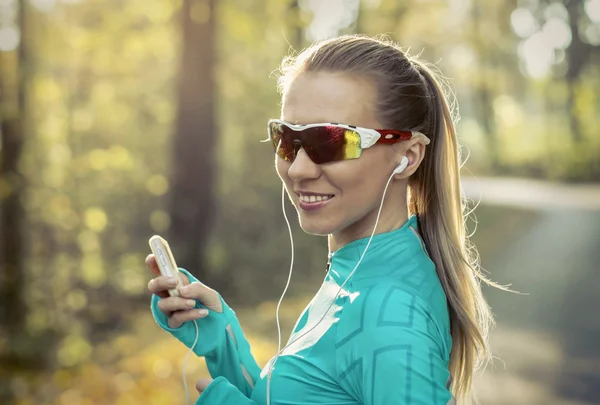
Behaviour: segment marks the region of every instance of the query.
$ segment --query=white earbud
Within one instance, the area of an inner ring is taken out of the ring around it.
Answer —
[[[393,174],[399,174],[403,172],[406,168],[407,167],[409,162],[406,156],[403,156],[400,164],[394,169]]]

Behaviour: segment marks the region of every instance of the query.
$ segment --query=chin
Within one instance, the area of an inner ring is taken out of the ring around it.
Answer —
[[[299,222],[300,226],[303,231],[308,234],[318,236],[326,236],[335,232],[339,229],[337,227],[330,223],[325,223],[317,218],[311,219],[302,218],[300,215]]]

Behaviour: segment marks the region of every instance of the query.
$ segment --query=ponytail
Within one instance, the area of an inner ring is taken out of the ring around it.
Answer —
[[[419,169],[409,180],[409,211],[418,215],[420,229],[429,254],[435,265],[449,304],[450,312],[451,335],[453,341],[449,367],[452,378],[451,390],[460,403],[471,402],[471,388],[474,371],[492,359],[488,341],[488,332],[494,321],[493,315],[483,295],[480,281],[502,288],[486,278],[480,271],[478,254],[468,238],[466,228],[467,204],[461,188],[460,175],[461,157],[456,135],[452,111],[441,81],[433,71],[423,63],[413,59],[412,62],[420,73],[428,90],[429,110],[430,117],[426,120],[431,123],[431,137],[436,140],[430,146]],[[449,89],[447,95],[453,95]]]

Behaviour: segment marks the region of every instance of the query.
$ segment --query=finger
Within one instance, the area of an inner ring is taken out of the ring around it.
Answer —
[[[173,289],[177,287],[178,283],[177,282],[177,277],[158,276],[149,282],[149,288],[152,288],[152,292],[159,292],[165,290]],[[189,279],[183,273],[179,273],[178,276],[181,281],[181,286],[185,286],[186,283],[189,284]],[[191,298],[190,296],[186,298]]]
[[[171,277],[159,276],[149,281],[148,286],[149,291],[157,295],[162,298],[166,298],[170,296],[168,290],[176,288],[177,284],[177,280],[175,277]],[[189,284],[189,280],[187,276],[183,273],[179,273],[179,277],[182,281],[182,285]]]
[[[190,281],[187,275],[184,273],[180,271],[178,271],[178,276],[182,281],[182,285],[185,285],[183,286],[190,284]]]
[[[157,276],[161,276],[162,275],[154,254],[150,254],[146,257],[145,262],[148,268],[151,272],[152,273]],[[178,271],[178,275],[182,281],[182,284],[185,285],[189,284],[190,282],[189,278],[183,273]]]
[[[209,311],[205,309],[193,309],[189,310],[182,310],[174,312],[168,319],[168,323],[169,327],[175,329],[180,327],[183,323],[194,320],[204,318],[209,315]]]
[[[199,379],[196,383],[196,388],[199,393],[202,394],[203,391],[211,384],[213,380],[210,378],[201,378],[203,379]]]
[[[150,254],[145,258],[145,263],[148,268],[152,274],[159,276],[161,275],[160,270],[156,261],[154,254]]]
[[[164,299],[170,296],[168,290],[177,287],[177,279],[173,277],[174,278],[169,278],[164,276],[160,276],[150,280],[148,284],[148,290],[153,293]]]
[[[206,307],[211,310],[219,313],[223,312],[222,303],[217,292],[209,287],[199,282],[194,282],[186,286],[178,288],[180,295],[184,298],[189,298],[198,300],[202,304]]]
[[[157,282],[155,278],[149,281],[148,286],[148,290],[162,298],[165,298],[169,296],[168,292],[161,289]],[[145,263],[148,268],[152,274],[159,276],[161,275],[154,255],[150,254],[145,258]]]
[[[180,310],[188,310],[194,308],[197,302],[196,300],[177,297],[168,297],[162,299],[158,302],[158,306],[160,310],[164,313],[168,315],[173,312]]]

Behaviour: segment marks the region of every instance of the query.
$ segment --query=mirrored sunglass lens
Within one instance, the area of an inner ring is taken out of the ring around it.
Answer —
[[[310,137],[310,142],[306,142],[311,145],[310,150],[306,149],[308,154],[315,163],[326,163],[336,161],[358,158],[361,154],[360,139],[360,135],[355,131],[339,127],[331,126],[322,126],[314,129]]]
[[[274,149],[278,156],[289,162],[294,160],[296,153],[300,146],[304,149],[313,162],[320,164],[336,161],[359,158],[361,154],[360,136],[357,132],[352,130],[334,126],[324,126],[307,128],[302,131],[295,131],[287,127],[285,124],[275,122],[270,124],[269,128]]]
[[[361,139],[359,133],[355,131],[351,130],[346,130],[344,140],[345,138],[345,143],[343,146],[343,153],[344,159],[355,159],[360,157],[362,151],[361,144]]]
[[[274,150],[278,156],[287,161],[293,161],[294,154],[293,141],[290,136],[291,130],[283,124],[274,122],[270,124],[270,131],[271,139],[273,146]]]

